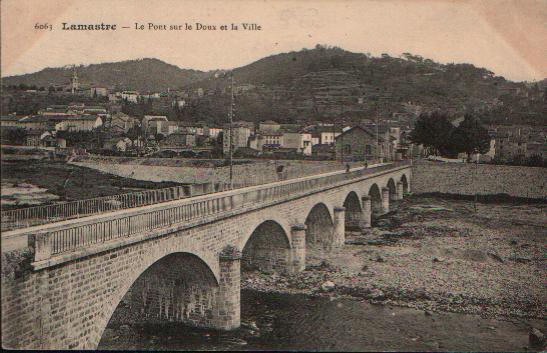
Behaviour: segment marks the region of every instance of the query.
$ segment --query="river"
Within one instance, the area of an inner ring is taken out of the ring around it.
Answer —
[[[110,323],[103,336],[98,349],[208,350],[308,350],[355,351],[521,351],[528,345],[528,325],[524,323],[485,319],[478,316],[452,313],[424,313],[424,311],[387,305],[375,305],[351,299],[318,297],[260,292],[243,290],[241,311],[242,325],[240,329],[228,332],[192,328],[176,323],[158,325]]]

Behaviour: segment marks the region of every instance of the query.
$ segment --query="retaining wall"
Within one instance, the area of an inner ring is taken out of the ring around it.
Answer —
[[[149,159],[146,164],[142,164],[140,160],[120,159],[94,159],[82,159],[76,162],[70,162],[73,164],[128,178],[158,182],[165,181],[170,181],[184,183],[206,183],[210,182],[217,183],[229,181],[230,170],[229,166],[216,167],[208,166],[199,167],[187,165],[166,159],[165,163],[151,163]],[[280,177],[277,172],[278,166],[283,166],[283,173],[281,178],[286,179],[323,173],[345,169],[345,164],[334,161],[273,160],[272,161],[254,160],[244,164],[234,164],[233,169],[233,179],[236,184],[258,184],[278,181]],[[361,164],[351,163],[353,167]]]
[[[435,192],[465,195],[481,195],[504,194],[516,197],[547,199],[547,168],[484,164],[462,163],[447,163],[419,160],[413,164],[413,178],[412,193],[426,193]]]

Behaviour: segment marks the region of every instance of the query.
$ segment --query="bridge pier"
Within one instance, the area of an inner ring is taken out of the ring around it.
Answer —
[[[397,200],[402,200],[404,197],[404,190],[403,183],[399,181],[396,185],[397,193]]]
[[[290,270],[295,273],[300,272],[304,270],[306,265],[306,228],[307,228],[305,224],[296,224],[291,227],[291,237],[292,241],[291,256],[291,263]]]
[[[359,223],[359,227],[362,231],[367,229],[371,227],[372,209],[371,198],[368,196],[364,196],[361,198],[362,206],[362,212],[361,219]]]
[[[382,203],[382,210],[384,214],[389,212],[389,201],[390,193],[389,188],[384,187],[381,189]]]
[[[338,207],[334,207],[334,220],[333,239],[332,246],[337,247],[343,246],[345,242],[345,208],[337,206]]]
[[[231,330],[240,327],[240,293],[241,271],[240,266],[241,256],[241,252],[234,247],[228,246],[219,255],[220,273],[219,284],[219,288],[216,305],[214,309],[213,328],[223,330]]]

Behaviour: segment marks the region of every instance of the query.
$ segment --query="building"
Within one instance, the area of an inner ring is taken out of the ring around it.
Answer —
[[[22,118],[18,121],[18,126],[24,128],[28,130],[55,130],[55,122],[49,117],[38,115],[29,116]]]
[[[104,142],[103,147],[104,149],[116,151],[123,152],[127,151],[133,144],[133,143],[130,138],[124,137],[116,137],[118,138],[113,138],[109,139]]]
[[[280,124],[276,122],[271,120],[267,120],[259,123],[259,132],[275,132],[280,130]]]
[[[71,93],[74,95],[79,88],[79,82],[78,77],[76,72],[76,68],[74,66],[73,75],[73,76],[71,80]]]
[[[0,119],[0,126],[3,127],[22,127],[19,121],[24,117],[13,115],[8,115],[6,116],[1,116]]]
[[[336,137],[335,151],[336,159],[342,160],[365,161],[371,161],[380,158],[391,160],[392,158],[390,151],[390,141],[381,136],[377,139],[376,133],[365,127],[359,126],[355,126]]]
[[[86,131],[91,131],[103,125],[101,117],[93,115],[79,115],[77,116],[70,116],[58,118],[58,117],[50,119],[55,122],[55,130],[60,131],[69,131],[73,132]]]
[[[101,87],[91,87],[90,90],[90,96],[93,97],[97,96],[98,97],[106,97],[109,95],[108,90],[107,88]]]
[[[336,136],[341,135],[341,129],[336,127],[333,125],[327,126],[323,126],[315,125],[313,126],[307,127],[303,129],[303,132],[311,134],[312,145],[323,144],[334,144]]]
[[[129,102],[136,103],[138,102],[139,94],[137,91],[122,91],[120,95],[120,97],[122,100],[126,100]]]
[[[139,126],[139,120],[136,118],[123,113],[114,113],[109,120],[109,128],[112,133],[117,134],[121,134],[126,133],[132,128]]]
[[[220,127],[206,126],[204,130],[204,134],[212,138],[216,138],[220,135],[219,134],[224,130]]]
[[[223,152],[226,156],[230,151],[230,145],[232,142],[232,152],[235,152],[238,148],[243,147],[248,147],[248,142],[251,135],[251,129],[243,124],[234,123],[231,130],[229,126],[226,126],[223,131]]]
[[[196,144],[196,138],[195,134],[185,131],[187,132],[176,132],[167,136],[160,144],[161,147],[165,149],[171,148],[175,149],[186,148],[193,148]]]
[[[283,132],[282,147],[285,148],[291,148],[296,149],[297,153],[307,155],[312,155],[312,137],[310,133],[294,132]]]
[[[545,133],[539,129],[535,129],[530,126],[501,126],[492,128],[490,133],[494,136],[495,142],[495,149],[494,154],[496,160],[505,162],[521,158],[529,158],[533,156],[539,156],[545,159],[547,146]]]
[[[51,131],[36,130],[32,130],[27,133],[25,140],[25,146],[44,147],[56,147],[56,139],[54,135]]]
[[[161,116],[145,115],[142,120],[142,128],[145,132],[147,134],[157,134],[161,133],[162,125],[163,124],[168,122],[168,118],[165,116]]]

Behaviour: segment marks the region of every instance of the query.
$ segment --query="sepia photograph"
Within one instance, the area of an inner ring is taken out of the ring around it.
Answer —
[[[547,0],[0,0],[1,93],[0,125],[1,207],[1,345],[8,350],[239,351],[538,352],[547,350]]]

